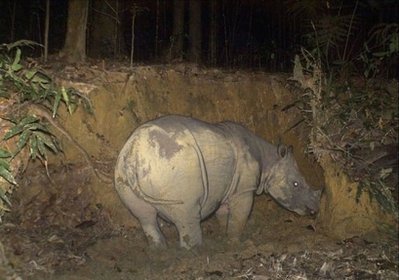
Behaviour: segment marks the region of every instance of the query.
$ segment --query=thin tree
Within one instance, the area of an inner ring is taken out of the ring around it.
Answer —
[[[134,3],[131,9],[132,14],[131,25],[131,45],[130,62],[130,66],[132,69],[133,65],[134,53],[135,35],[135,22],[137,14],[137,9],[138,11],[137,5]]]
[[[136,18],[138,13],[145,11],[148,11],[148,8],[139,6],[135,3],[133,3],[131,10],[132,15],[131,24],[131,44],[130,63],[130,67],[133,67],[134,56],[135,38],[135,24]]]
[[[159,35],[159,31],[160,13],[160,4],[159,0],[157,0],[156,3],[156,19],[155,36],[154,48],[155,50],[155,58],[159,57],[158,56],[158,49]]]
[[[15,29],[16,9],[17,1],[11,1],[11,3],[9,3],[9,8],[10,22],[11,20],[10,27],[10,42],[14,42],[15,40]]]
[[[210,31],[209,36],[209,50],[208,55],[209,53],[208,61],[210,65],[216,65],[217,61],[218,40],[219,26],[219,13],[220,13],[218,5],[219,1],[210,1],[208,2],[209,8],[210,19],[209,28]]]
[[[189,5],[189,53],[190,61],[198,63],[201,61],[201,53],[202,49],[201,44],[202,44],[201,19],[201,0],[190,0]]]
[[[46,0],[46,10],[45,25],[44,42],[44,61],[47,62],[48,56],[48,39],[49,33],[50,15],[50,0]]]
[[[170,39],[170,44],[169,59],[174,59],[181,58],[183,57],[183,53],[184,23],[184,7],[185,1],[179,0],[174,0],[173,3],[173,33]]]

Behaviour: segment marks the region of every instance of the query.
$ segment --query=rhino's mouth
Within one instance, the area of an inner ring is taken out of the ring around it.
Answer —
[[[292,211],[302,216],[308,215],[313,216],[317,214],[318,210],[315,209],[311,207],[307,206],[304,207],[306,208],[300,208],[292,209]]]
[[[309,215],[313,216],[317,214],[319,210],[319,207],[311,206],[306,205],[306,214]]]
[[[309,215],[314,216],[318,211],[319,210],[315,210],[311,208],[310,209],[308,206],[306,211]]]

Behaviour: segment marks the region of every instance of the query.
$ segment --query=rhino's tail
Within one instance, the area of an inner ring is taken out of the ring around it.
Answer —
[[[149,195],[141,188],[140,183],[136,169],[137,168],[128,168],[126,172],[128,184],[131,190],[140,198],[149,203],[154,204],[170,205],[175,204],[183,204],[184,202],[180,200],[172,200],[157,198],[154,197]],[[137,164],[137,159],[135,161]]]
[[[208,175],[203,155],[200,149],[197,141],[190,129],[185,126],[184,126],[193,140],[193,147],[196,153],[200,167],[201,175],[203,190],[204,191],[202,200],[200,201],[201,209],[207,200],[209,193],[209,186]]]
[[[137,185],[131,187],[133,192],[137,195],[143,200],[152,204],[173,205],[174,204],[183,204],[184,202],[180,200],[169,200],[157,198],[155,198],[147,194],[141,189],[139,184],[135,184]]]
[[[130,181],[129,184],[133,192],[142,199],[152,204],[172,205],[175,204],[183,204],[184,202],[180,200],[170,200],[155,198],[145,193],[140,186],[137,174],[135,171],[133,176],[128,176],[128,178],[134,178],[134,182]],[[199,148],[198,144],[195,137],[187,127],[184,127],[187,129],[188,133],[193,139],[193,147],[196,153],[200,167],[202,183],[204,192],[203,197],[200,203],[201,207],[204,205],[208,198],[209,190],[208,176],[203,155]]]
[[[145,201],[152,204],[172,205],[175,204],[183,204],[184,202],[180,200],[172,200],[157,198],[151,196],[147,194],[146,193],[140,186],[137,174],[137,172],[134,172],[134,181],[136,182],[129,182],[130,187],[133,192],[139,197]],[[133,178],[131,177],[129,176],[129,178]]]

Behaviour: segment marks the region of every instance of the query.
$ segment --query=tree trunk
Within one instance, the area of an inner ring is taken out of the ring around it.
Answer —
[[[47,62],[48,56],[48,42],[49,34],[50,16],[50,0],[46,0],[46,10],[45,25],[44,42],[44,61]]]
[[[210,19],[209,28],[210,32],[209,37],[209,55],[208,59],[210,65],[216,65],[217,63],[218,42],[219,24],[219,13],[220,13],[218,5],[218,1],[211,0],[207,3],[209,3],[209,9]]]
[[[156,3],[156,20],[155,33],[154,48],[155,50],[154,55],[156,60],[158,57],[158,48],[159,36],[159,32],[160,14],[160,0],[157,0]]]
[[[202,42],[201,21],[201,0],[190,0],[189,5],[189,55],[190,61],[198,63],[201,61],[201,50],[202,50],[201,46]]]
[[[131,44],[130,61],[130,68],[134,67],[133,66],[134,55],[135,43],[135,24],[137,13],[137,8],[134,4],[132,10],[131,27]]]
[[[10,15],[11,24],[10,29],[10,41],[8,42],[14,42],[15,40],[15,29],[16,15],[16,11],[17,1],[12,1],[14,2],[9,3],[10,7],[9,9]]]
[[[170,59],[182,58],[183,57],[183,53],[184,23],[184,5],[185,1],[179,0],[174,0],[173,5],[173,33],[170,44],[170,48],[171,52],[169,56]]]
[[[65,58],[69,63],[84,62],[86,58],[86,30],[87,22],[88,8],[89,0],[69,0],[68,11],[67,32],[65,41],[63,49],[60,54],[60,56]]]

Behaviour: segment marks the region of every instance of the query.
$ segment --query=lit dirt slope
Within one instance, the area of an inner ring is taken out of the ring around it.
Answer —
[[[178,114],[195,117],[210,122],[230,120],[243,124],[262,137],[275,144],[281,141],[286,144],[292,145],[302,171],[316,189],[323,185],[322,171],[305,158],[304,145],[306,138],[306,128],[302,125],[289,130],[302,119],[297,108],[288,106],[298,99],[285,88],[286,76],[260,73],[227,73],[217,70],[202,70],[185,65],[171,67],[138,67],[130,72],[106,72],[93,69],[80,69],[78,74],[72,70],[71,75],[85,76],[85,83],[66,83],[79,88],[92,89],[87,93],[93,103],[94,115],[89,114],[80,109],[70,118],[65,118],[65,128],[85,149],[95,160],[101,163],[108,163],[108,172],[112,173],[113,164],[119,151],[134,128],[146,121],[167,114]],[[121,205],[111,184],[104,184],[97,181],[92,183],[99,202],[110,210],[115,221],[131,224],[135,222]],[[65,152],[64,162],[82,162],[81,153],[65,139],[61,137]]]
[[[344,173],[327,158],[322,163],[324,170],[305,155],[308,130],[298,109],[292,104],[301,97],[289,91],[286,86],[287,76],[262,73],[230,72],[198,68],[192,65],[145,66],[128,69],[103,70],[93,66],[80,68],[69,66],[56,74],[58,83],[77,88],[92,100],[94,115],[80,108],[71,116],[62,111],[60,124],[83,148],[89,156],[91,164],[100,172],[102,180],[95,176],[81,150],[64,136],[59,135],[64,151],[64,157],[52,158],[49,170],[51,182],[42,168],[32,165],[23,177],[19,191],[14,198],[12,211],[0,229],[0,240],[4,245],[5,256],[0,247],[0,265],[13,266],[20,275],[35,275],[33,279],[279,279],[298,279],[305,276],[309,279],[331,278],[342,279],[348,276],[358,279],[379,275],[385,279],[395,279],[398,266],[397,253],[397,241],[373,234],[379,225],[386,225],[389,220],[365,195],[357,205],[353,197],[356,187]],[[325,187],[321,212],[317,218],[302,217],[281,208],[269,197],[264,195],[257,198],[241,244],[237,247],[227,243],[213,217],[202,224],[205,245],[200,249],[188,252],[177,249],[177,233],[172,225],[164,223],[162,228],[171,246],[167,251],[153,252],[147,248],[144,235],[136,219],[131,216],[119,200],[111,182],[115,160],[120,150],[134,128],[146,121],[167,114],[178,114],[195,117],[210,122],[229,120],[239,122],[270,142],[292,145],[300,168],[311,185],[316,188]]]
[[[295,154],[301,169],[308,180],[315,188],[326,187],[319,224],[325,226],[330,235],[340,238],[345,238],[365,233],[392,222],[364,192],[359,203],[355,203],[356,185],[352,183],[331,159],[325,157],[322,162],[324,170],[307,158],[304,152],[307,139],[307,126],[303,123],[297,124],[303,119],[296,106],[290,106],[301,97],[290,92],[286,87],[287,76],[258,73],[233,72],[228,73],[217,70],[204,70],[192,65],[181,64],[170,67],[160,66],[151,67],[147,66],[137,67],[130,71],[103,71],[95,68],[75,69],[66,69],[62,76],[61,83],[68,84],[84,90],[92,100],[94,108],[94,116],[90,115],[80,110],[70,118],[66,118],[65,127],[76,140],[85,148],[87,152],[102,163],[108,163],[108,171],[111,176],[113,163],[120,149],[134,128],[146,121],[167,114],[178,114],[195,117],[210,122],[230,120],[243,124],[262,137],[275,144],[281,141],[286,144],[293,145]],[[98,200],[110,210],[114,219],[124,223],[132,220],[128,218],[127,211],[122,208],[111,184],[96,182],[93,188]],[[82,162],[81,153],[64,139],[66,162]],[[65,75],[69,76],[71,82],[66,82]]]

